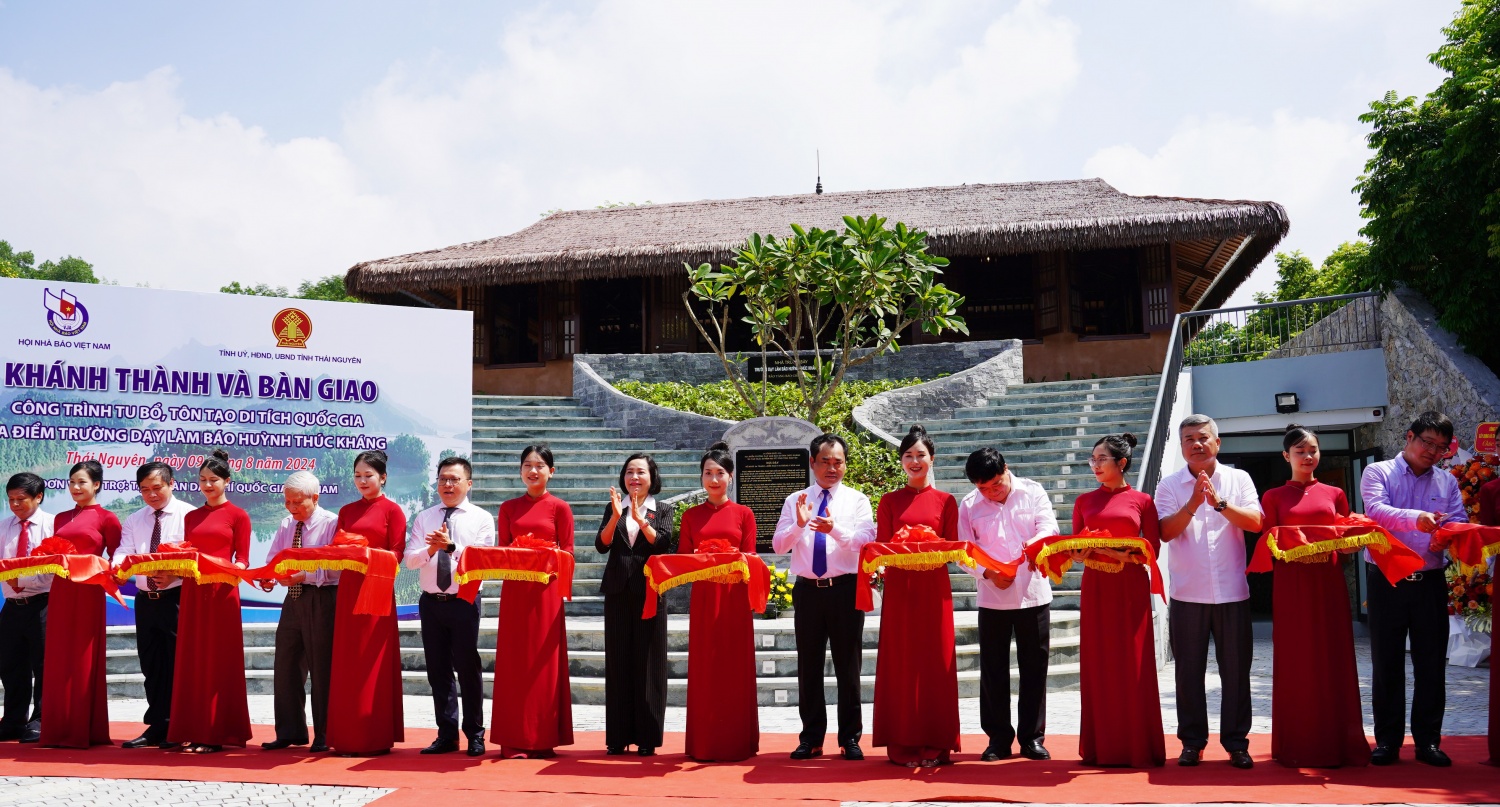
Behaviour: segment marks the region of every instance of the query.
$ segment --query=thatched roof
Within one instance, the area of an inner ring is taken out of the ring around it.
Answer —
[[[1284,236],[1290,224],[1285,210],[1275,202],[1217,200],[1125,195],[1099,179],[811,194],[558,212],[514,234],[357,264],[347,272],[346,287],[358,295],[570,279],[658,275],[680,272],[683,263],[728,260],[751,233],[790,234],[790,223],[827,228],[841,228],[843,215],[880,215],[929,233],[929,251],[942,256],[1019,254],[1058,250],[1081,250],[1199,241],[1211,246],[1232,239],[1249,242],[1231,252],[1222,249],[1206,271],[1216,273],[1232,260],[1234,277],[1214,278],[1212,297],[1224,298]]]

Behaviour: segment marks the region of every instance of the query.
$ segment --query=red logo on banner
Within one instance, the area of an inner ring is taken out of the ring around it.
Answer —
[[[287,308],[280,311],[273,317],[272,326],[273,334],[277,339],[277,346],[284,348],[304,348],[312,333],[312,324],[309,316],[298,308]]]

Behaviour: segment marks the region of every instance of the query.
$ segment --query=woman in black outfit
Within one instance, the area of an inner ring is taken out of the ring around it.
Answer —
[[[641,619],[647,593],[644,571],[648,557],[671,552],[672,514],[653,499],[662,487],[657,465],[648,454],[638,453],[626,459],[620,475],[620,489],[611,488],[611,503],[606,506],[595,547],[606,563],[601,585],[605,606],[606,745],[609,755],[624,754],[627,746],[636,745],[640,756],[652,756],[662,743],[667,690],[667,610],[661,601],[654,619]]]

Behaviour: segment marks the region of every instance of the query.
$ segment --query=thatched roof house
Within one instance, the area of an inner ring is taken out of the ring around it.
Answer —
[[[683,280],[682,264],[728,260],[751,233],[788,234],[791,223],[837,229],[845,215],[877,214],[929,233],[929,250],[953,261],[944,280],[969,299],[966,314],[977,338],[1015,337],[1044,342],[1064,332],[1081,339],[1149,334],[1164,330],[1178,311],[1218,307],[1286,234],[1290,221],[1279,203],[1127,195],[1098,179],[794,195],[559,212],[510,235],[360,263],[349,270],[345,283],[352,293],[370,300],[464,307],[476,311],[476,363],[490,366],[540,363],[578,352],[646,352],[702,349],[677,300]],[[1065,372],[1096,372],[1121,350],[1098,349],[1095,358]]]

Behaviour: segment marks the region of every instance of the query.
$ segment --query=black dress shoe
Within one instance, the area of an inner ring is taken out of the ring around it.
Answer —
[[[1229,751],[1230,764],[1237,769],[1250,769],[1254,767],[1254,762],[1247,750]]]
[[[810,759],[822,756],[823,752],[822,748],[806,742],[801,742],[795,750],[790,754],[790,758],[794,760],[803,760]]]
[[[642,757],[649,757],[654,756],[656,752],[654,747],[646,746],[638,746],[638,755]]]
[[[485,752],[485,743],[482,737],[480,738],[472,738],[468,740],[466,754],[471,757],[475,757],[482,756]]]
[[[1034,741],[1029,743],[1024,742],[1020,744],[1020,755],[1031,760],[1051,760],[1050,752],[1044,746],[1041,741]]]
[[[161,750],[173,750],[180,747],[182,743],[180,743],[164,739],[156,744],[156,747]]]
[[[262,743],[262,749],[270,751],[278,750],[301,744],[287,739],[278,738],[274,740]]]
[[[447,740],[439,739],[433,741],[430,745],[420,751],[419,754],[442,754],[456,752],[458,749],[458,744],[456,740]]]
[[[122,748],[131,749],[150,747],[157,746],[159,741],[147,733],[122,743]]]
[[[1452,765],[1450,757],[1435,744],[1433,745],[1417,745],[1415,752],[1415,757],[1417,761],[1436,767],[1448,767]]]
[[[625,748],[621,746],[606,746],[606,754],[612,756],[625,754],[626,752]]]
[[[41,735],[39,729],[34,730],[27,730],[20,738],[19,742],[25,744],[35,744],[40,742]]]
[[[1178,764],[1184,767],[1192,767],[1200,764],[1202,755],[1202,749],[1194,749],[1184,748],[1179,757]]]
[[[321,738],[315,738],[309,748],[309,752],[314,753],[323,753],[328,752],[330,748],[325,740]]]
[[[979,759],[984,762],[992,762],[1012,758],[1012,752],[1009,747],[1002,749],[998,748],[994,745],[988,745]]]
[[[862,750],[857,742],[853,741],[841,746],[841,752],[845,760],[852,761],[860,761],[865,758]]]
[[[1387,766],[1395,764],[1399,761],[1399,747],[1393,747],[1386,745],[1376,745],[1372,751],[1370,761],[1372,765],[1381,766]]]

